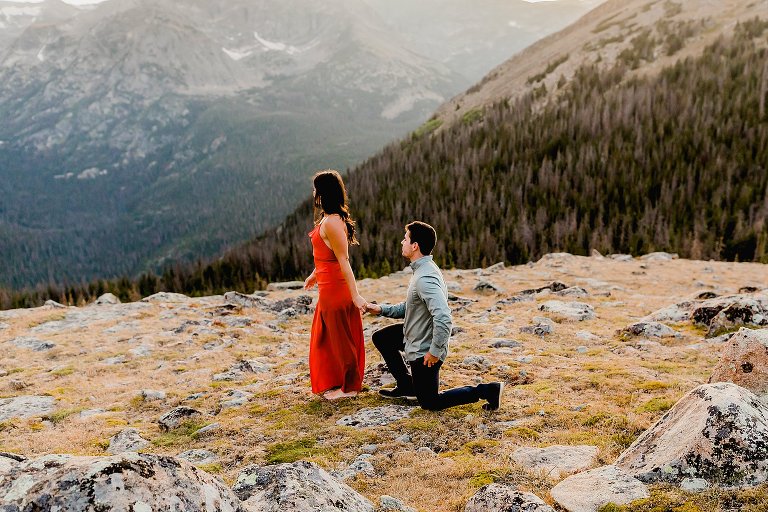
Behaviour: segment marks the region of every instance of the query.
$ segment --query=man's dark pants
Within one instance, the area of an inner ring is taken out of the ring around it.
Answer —
[[[390,372],[397,382],[397,387],[409,393],[413,393],[417,398],[421,407],[430,410],[440,410],[455,406],[476,402],[482,399],[487,399],[489,391],[487,384],[454,388],[439,394],[439,371],[443,362],[439,361],[430,367],[425,365],[423,357],[409,362],[410,373],[401,353],[405,348],[402,322],[388,326],[373,333],[372,338],[374,344],[381,354]]]

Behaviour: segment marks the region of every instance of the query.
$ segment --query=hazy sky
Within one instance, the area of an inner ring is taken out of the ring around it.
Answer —
[[[61,0],[65,3],[73,5],[88,5],[97,4],[107,0]],[[41,3],[45,0],[0,0],[0,3],[12,2],[15,3]]]

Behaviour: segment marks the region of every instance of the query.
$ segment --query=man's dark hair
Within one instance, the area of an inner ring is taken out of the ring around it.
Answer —
[[[420,221],[414,221],[407,225],[406,229],[410,234],[410,239],[412,243],[418,243],[420,251],[424,255],[430,255],[436,244],[436,230],[430,225]]]

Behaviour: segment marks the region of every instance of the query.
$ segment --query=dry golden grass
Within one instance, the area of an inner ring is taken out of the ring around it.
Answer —
[[[455,314],[455,324],[465,329],[452,340],[451,353],[441,375],[446,387],[500,379],[526,383],[509,387],[502,410],[491,414],[472,404],[440,412],[415,410],[410,418],[382,427],[363,430],[337,426],[335,421],[362,408],[390,404],[370,389],[354,399],[331,403],[310,394],[307,362],[311,315],[278,322],[275,314],[248,308],[238,314],[253,319],[251,326],[228,328],[226,318],[210,315],[222,297],[194,299],[184,303],[131,306],[90,306],[76,310],[37,309],[0,314],[10,327],[0,333],[3,350],[0,396],[49,394],[57,399],[56,411],[44,417],[0,421],[0,450],[32,456],[48,453],[104,455],[111,436],[126,427],[134,427],[151,443],[143,452],[173,455],[196,447],[213,451],[220,459],[204,467],[231,484],[244,465],[304,459],[313,461],[330,470],[344,469],[369,444],[379,445],[371,460],[376,476],[358,475],[347,482],[375,502],[383,494],[393,495],[424,512],[459,511],[479,487],[492,481],[514,484],[551,502],[548,492],[557,481],[511,462],[510,455],[517,447],[590,444],[599,447],[598,464],[608,464],[685,393],[706,380],[718,360],[720,347],[705,341],[703,331],[688,324],[673,326],[683,336],[645,346],[617,332],[653,311],[710,288],[719,293],[735,292],[742,286],[766,282],[768,269],[758,264],[690,261],[630,262],[574,257],[552,258],[483,275],[476,270],[446,270],[446,279],[461,288],[455,294],[477,300]],[[550,316],[536,308],[546,300],[579,301],[594,305],[598,318],[580,323],[559,319],[553,334],[543,337],[518,332],[538,316]],[[525,289],[540,287],[554,281],[585,287],[591,295],[580,300],[543,294],[532,301],[496,306],[497,301]],[[369,300],[396,302],[402,299],[409,276],[394,274],[384,279],[361,281],[361,293]],[[170,433],[161,433],[157,421],[162,414],[181,403],[201,410],[205,415],[194,424]],[[242,359],[256,359],[274,365],[269,372],[244,375],[241,381],[213,381],[212,377]],[[82,326],[39,332],[52,322],[64,322],[73,311],[118,312],[110,318],[91,320]],[[53,350],[35,353],[7,342],[17,336],[31,336],[57,344]],[[390,320],[365,317],[368,366],[382,361],[370,342],[370,333]],[[463,368],[460,363],[467,355],[483,355],[493,364],[487,372]],[[253,394],[244,406],[220,409],[230,390],[243,390]],[[497,296],[472,291],[479,279],[490,280],[506,291]],[[491,349],[490,338],[518,339],[520,349]],[[142,389],[166,391],[165,400],[145,400],[139,395]],[[172,331],[186,321],[207,321],[212,325],[192,325],[179,335]],[[220,428],[205,435],[194,435],[195,428],[216,422]],[[281,299],[303,292],[271,292],[268,298]],[[141,358],[130,351],[145,345],[152,353]],[[123,355],[124,363],[108,365],[104,360]],[[25,382],[23,390],[11,389],[10,380]],[[82,419],[79,413],[95,409],[104,411]],[[577,337],[579,330],[593,333],[591,340]],[[675,496],[674,492],[662,489],[653,496]],[[533,356],[530,363],[517,362],[521,356]],[[396,440],[407,433],[411,444]],[[416,451],[429,446],[435,454]]]

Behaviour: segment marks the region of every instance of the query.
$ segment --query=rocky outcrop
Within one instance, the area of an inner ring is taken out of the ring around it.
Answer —
[[[464,512],[554,512],[554,510],[538,497],[530,493],[521,492],[510,486],[497,484],[489,484],[480,488],[477,493],[470,498],[465,507]]]
[[[79,457],[64,455],[51,455],[15,463],[4,475],[0,471],[0,497],[7,510],[83,510],[147,512],[165,510],[183,510],[187,512],[242,512],[238,497],[218,479],[196,468],[187,462],[175,458],[145,454],[125,453],[108,457]]]
[[[233,487],[234,492],[242,501],[243,508],[250,512],[308,512],[336,510],[350,512],[374,512],[374,507],[371,502],[345,484],[337,480],[324,470],[311,462],[301,461],[291,464],[281,464],[269,466],[248,466],[240,472]]]
[[[575,473],[589,468],[597,461],[598,448],[594,446],[567,446],[555,445],[544,448],[524,447],[519,448],[513,452],[511,458],[516,462],[527,469],[537,472],[544,472],[549,478],[559,478],[565,474]]]
[[[721,359],[709,380],[711,382],[731,382],[749,390],[758,395],[765,396],[768,392],[768,329],[753,330],[742,327],[738,332],[733,334],[722,350]]]
[[[615,466],[609,465],[574,475],[557,484],[550,492],[553,499],[563,508],[569,512],[595,512],[604,505],[611,503],[619,505],[626,504],[638,499],[647,498],[649,493],[645,485],[641,482]]]
[[[768,480],[768,408],[758,397],[748,390],[731,383],[718,383],[699,386],[680,399],[655,425],[643,433],[616,461],[616,466],[644,482],[666,482],[677,484],[690,479],[701,479],[712,485],[735,487],[758,485]]]

